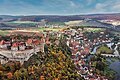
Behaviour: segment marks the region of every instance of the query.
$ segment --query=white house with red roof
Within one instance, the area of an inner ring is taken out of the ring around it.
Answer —
[[[33,39],[28,39],[26,42],[27,47],[28,46],[32,45],[33,41]]]
[[[18,51],[18,46],[20,45],[16,42],[17,43],[13,43],[11,47],[11,50],[16,51]]]
[[[19,50],[25,50],[26,47],[24,43],[22,42],[20,42],[19,45]]]
[[[3,40],[1,41],[0,42],[0,48],[2,48],[6,49],[7,47],[7,45],[5,41]]]

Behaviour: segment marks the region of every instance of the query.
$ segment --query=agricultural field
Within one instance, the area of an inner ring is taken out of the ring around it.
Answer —
[[[97,32],[104,31],[106,29],[100,28],[85,28],[85,31],[90,32]]]
[[[96,54],[97,53],[98,54],[103,54],[101,53],[108,54],[112,54],[114,52],[106,45],[101,45],[97,50]]]
[[[59,31],[65,29],[63,28],[48,28],[40,27],[42,28],[37,28],[34,30],[43,31],[41,32],[46,31]]]
[[[7,30],[0,30],[0,35],[4,35],[2,36],[9,34],[9,31]]]
[[[32,24],[30,23],[34,24],[39,22],[27,21],[13,21],[11,22],[7,22],[5,23],[16,24],[23,24],[21,23]]]
[[[63,22],[48,22],[47,25],[65,25],[65,23]]]
[[[15,26],[26,27],[30,27],[37,26],[35,25],[39,22],[26,21],[13,21],[11,22],[6,22],[4,23],[10,25]]]

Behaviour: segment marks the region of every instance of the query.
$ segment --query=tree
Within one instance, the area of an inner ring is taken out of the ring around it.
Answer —
[[[21,73],[18,71],[20,70],[16,70],[14,74],[14,79],[17,80],[21,80]]]
[[[2,70],[1,72],[0,70],[0,79],[2,79],[3,75],[4,75]]]
[[[10,79],[14,78],[13,77],[13,74],[10,72],[7,73],[7,78]]]
[[[26,69],[24,68],[22,68],[18,71],[21,73],[21,77],[23,80],[27,80],[28,76],[28,73]]]

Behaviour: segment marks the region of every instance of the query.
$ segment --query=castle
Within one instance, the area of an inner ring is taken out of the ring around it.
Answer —
[[[33,54],[37,54],[35,53],[42,51],[40,52],[44,52],[44,44],[45,42],[44,41],[46,40],[42,39],[38,40],[38,39],[29,38],[25,41],[21,41],[13,39],[8,41],[2,40],[0,42],[0,58],[1,64],[4,64],[9,61],[20,61],[22,64],[25,60],[26,62]]]

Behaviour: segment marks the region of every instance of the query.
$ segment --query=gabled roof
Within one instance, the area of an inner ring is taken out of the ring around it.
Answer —
[[[41,42],[39,40],[35,40],[32,42],[36,45],[37,45]]]
[[[31,44],[33,41],[33,39],[28,39],[27,42],[29,44]]]
[[[18,47],[19,45],[17,42],[15,43],[13,43],[12,47]]]
[[[4,45],[5,43],[5,41],[3,39],[0,43],[0,45]]]

